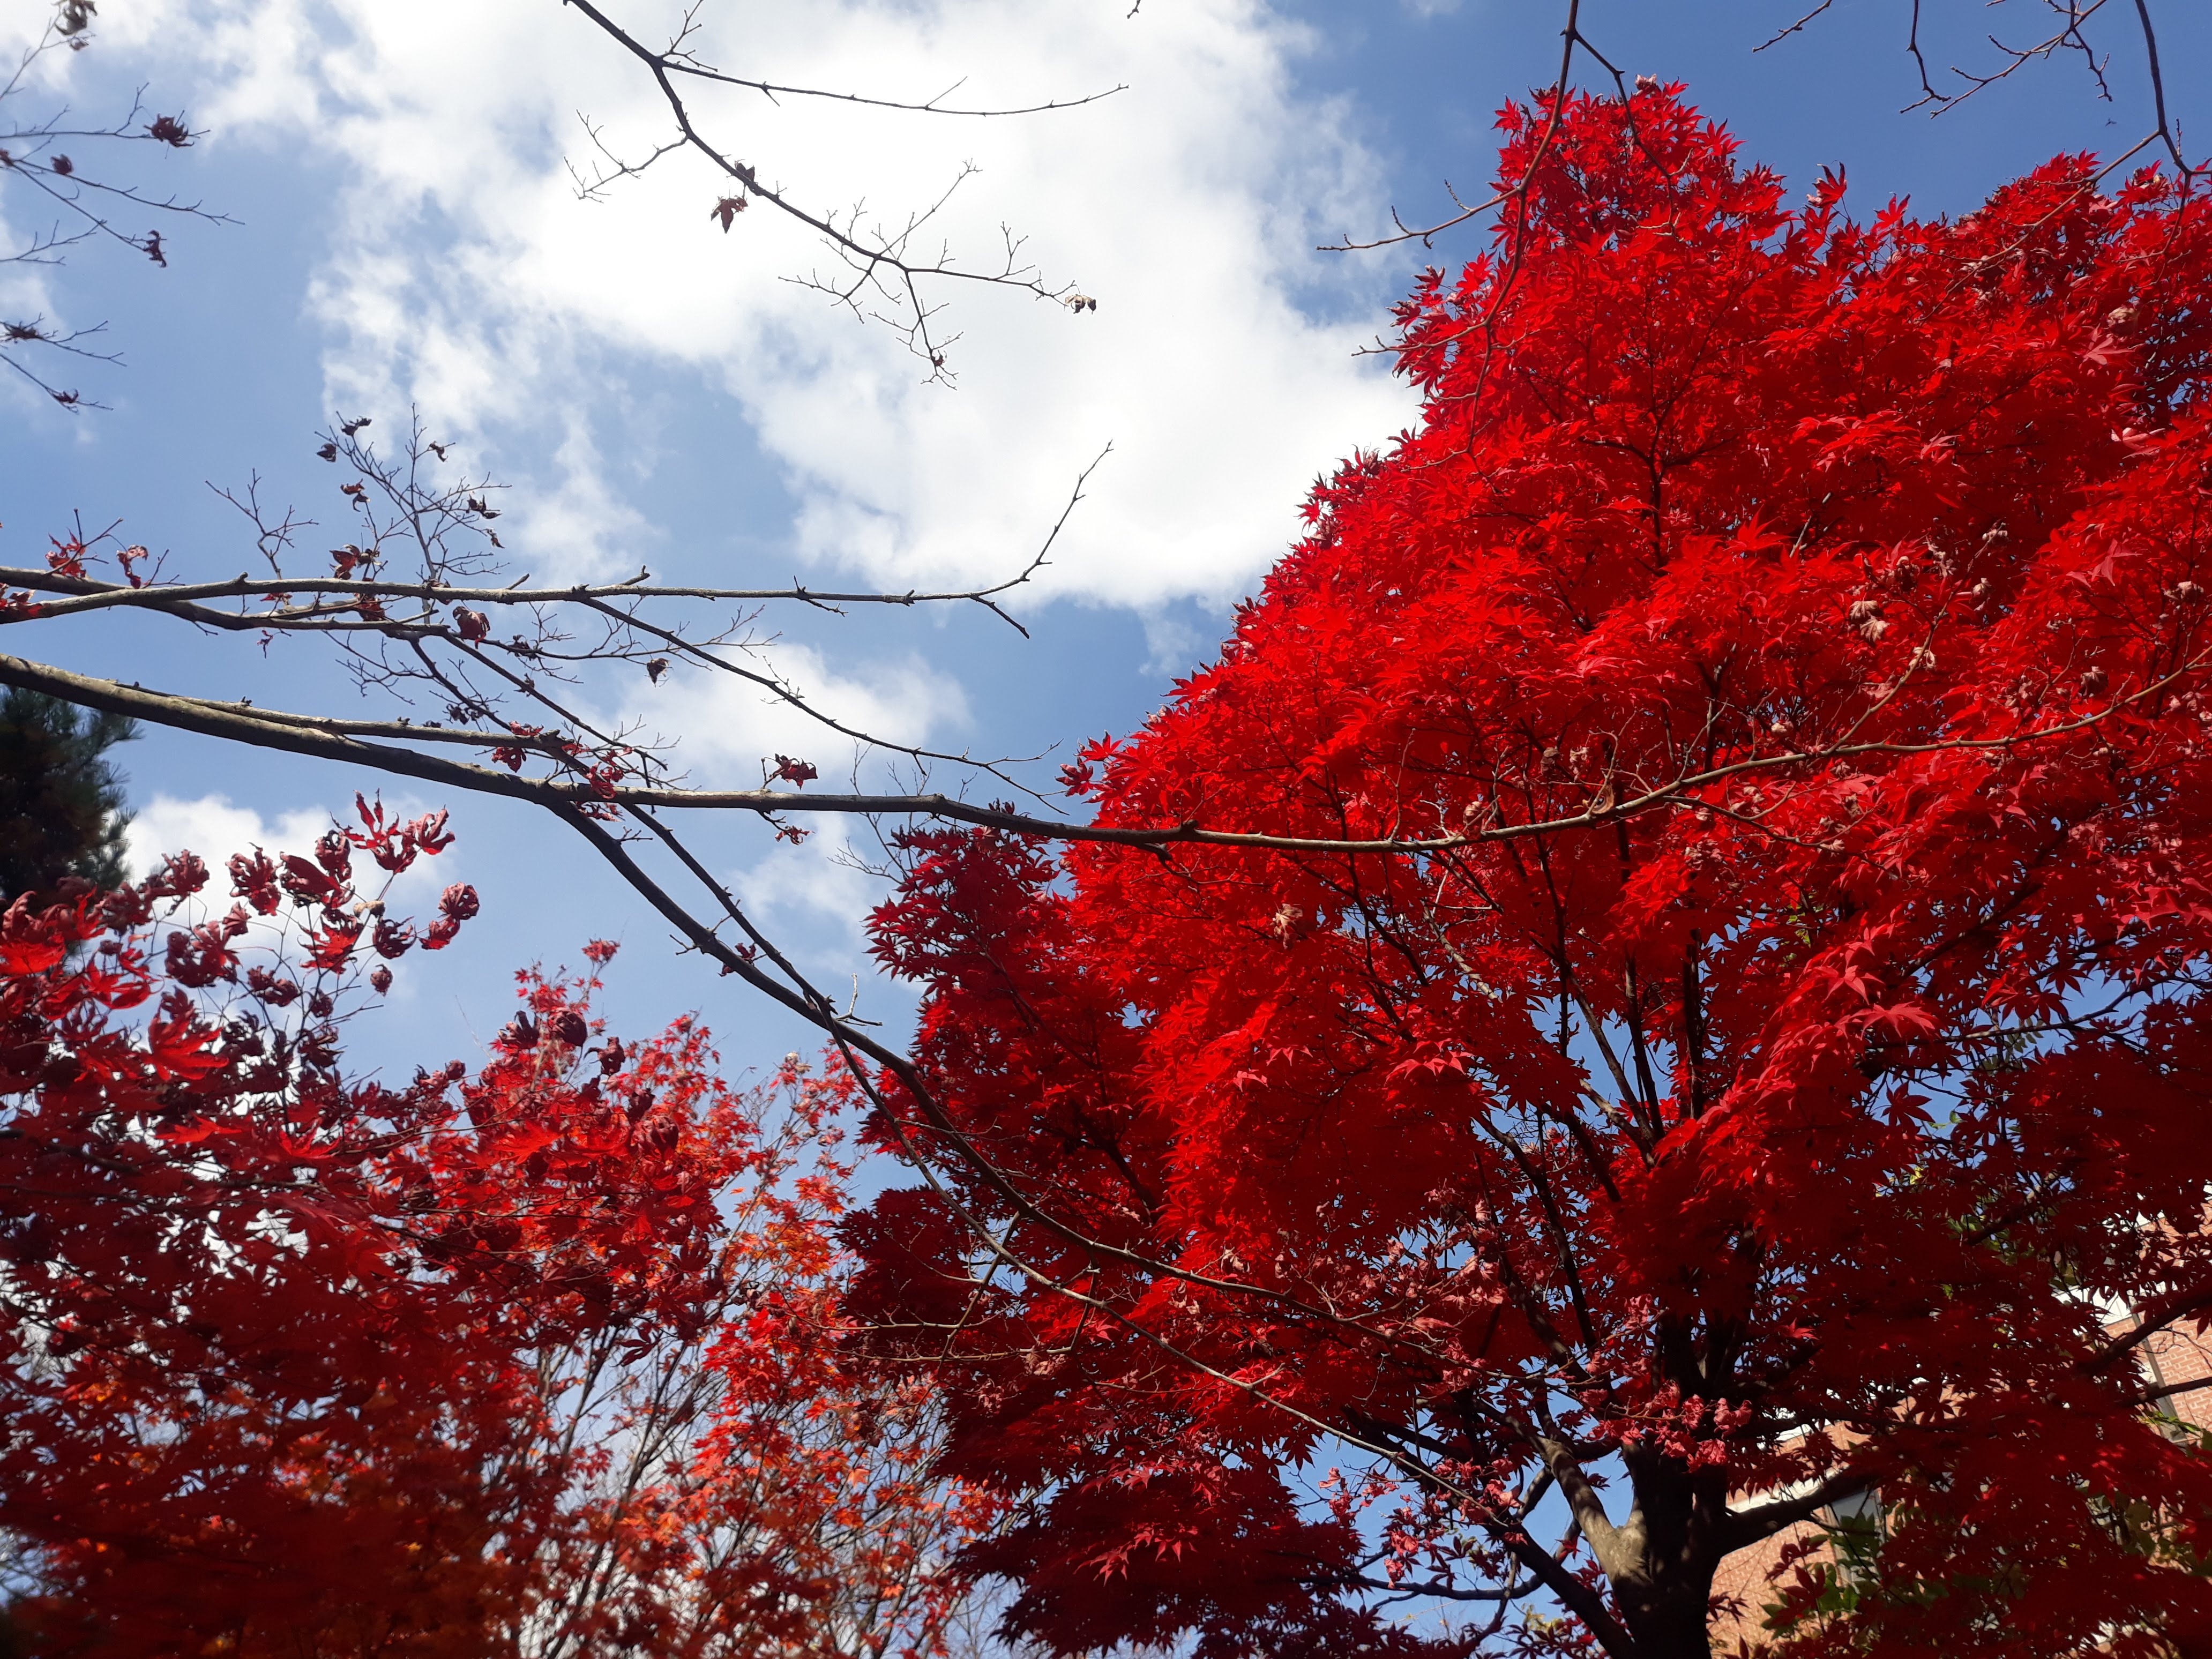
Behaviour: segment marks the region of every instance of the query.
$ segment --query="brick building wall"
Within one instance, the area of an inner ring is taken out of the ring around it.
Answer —
[[[2169,1328],[2156,1334],[2142,1345],[2146,1353],[2145,1372],[2154,1386],[2166,1387],[2190,1382],[2204,1382],[2208,1386],[2175,1395],[2160,1410],[2197,1429],[2212,1429],[2212,1333],[2187,1332]],[[2114,1328],[2116,1332],[2124,1331],[2125,1326]]]
[[[1715,1576],[1715,1595],[1730,1601],[1739,1611],[1723,1613],[1713,1620],[1711,1632],[1716,1654],[1733,1655],[1747,1644],[1754,1650],[1769,1634],[1763,1629],[1764,1607],[1775,1599],[1773,1581],[1785,1548],[1816,1534],[1817,1528],[1801,1524],[1725,1557]]]

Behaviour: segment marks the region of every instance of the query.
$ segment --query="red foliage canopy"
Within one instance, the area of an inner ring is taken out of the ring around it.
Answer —
[[[1832,1574],[1784,1583],[1778,1623],[1806,1650],[2166,1654],[2212,1638],[2212,1468],[2154,1421],[2142,1334],[2212,1310],[2212,1030],[2203,983],[2212,945],[2212,215],[2149,173],[2106,194],[2089,158],[2056,160],[1959,222],[1844,218],[1832,176],[1798,210],[1670,88],[1505,114],[1500,244],[1455,276],[1431,270],[1401,309],[1402,365],[1426,397],[1421,427],[1316,490],[1310,529],[1222,649],[1132,741],[1094,745],[1068,776],[1102,820],[1425,842],[1393,853],[1076,846],[1060,860],[988,832],[917,836],[903,891],[877,916],[882,958],[927,987],[919,1056],[966,1146],[887,1109],[876,1131],[954,1170],[941,1189],[891,1193],[860,1224],[871,1307],[962,1368],[951,1468],[1007,1490],[1044,1489],[1037,1516],[972,1557],[1019,1583],[1010,1622],[1060,1651],[1194,1636],[1203,1655],[1398,1650],[1377,1595],[1413,1589],[1474,1615],[1441,1645],[1705,1657],[1716,1565],[1856,1490],[1878,1487],[1891,1532],[1839,1624]]]
[[[792,1656],[933,1648],[951,1585],[940,1564],[975,1516],[920,1468],[935,1420],[920,1385],[856,1385],[839,1364],[832,1222],[848,1174],[825,1118],[836,1099],[796,1063],[757,1091],[726,1089],[703,1029],[687,1018],[648,1043],[606,1037],[588,1002],[598,983],[519,975],[524,1006],[476,1073],[456,1062],[395,1088],[345,1079],[338,1050],[355,944],[397,957],[414,934],[353,884],[356,849],[394,875],[446,843],[441,817],[398,826],[364,805],[362,831],[325,836],[312,857],[243,854],[230,862],[240,905],[188,926],[207,868],[186,854],[139,885],[9,910],[0,929],[0,1528],[15,1542],[8,1635],[36,1653],[117,1656],[309,1654]],[[473,890],[449,886],[423,942],[442,945],[477,908]]]

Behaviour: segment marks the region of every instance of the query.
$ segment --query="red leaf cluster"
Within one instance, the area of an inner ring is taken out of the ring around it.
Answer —
[[[138,885],[5,914],[0,951],[0,1528],[17,1543],[10,1632],[32,1652],[130,1656],[195,1653],[828,1655],[845,1638],[932,1652],[957,1583],[943,1571],[945,1551],[984,1518],[977,1500],[927,1472],[939,1419],[925,1387],[848,1377],[830,1232],[849,1173],[827,1117],[836,1101],[793,1060],[760,1089],[726,1089],[705,1030],[687,1018],[653,1042],[601,1044],[588,981],[520,975],[524,1012],[482,1067],[448,1064],[398,1087],[344,1077],[338,1043],[346,954],[363,920],[336,914],[356,848],[393,869],[447,842],[441,815],[396,826],[364,805],[362,830],[325,836],[312,858],[243,854],[230,864],[243,903],[197,925],[185,910],[208,872],[187,854]],[[243,936],[288,896],[304,907],[306,994],[281,942],[239,975]],[[476,914],[474,892],[452,887],[431,934]],[[401,954],[406,925],[377,920],[378,951]]]
[[[1806,1650],[2023,1655],[2190,1650],[2212,1633],[2212,1467],[2159,1425],[2130,1320],[2201,1330],[2212,1310],[2212,215],[2150,172],[2106,191],[2090,159],[2061,157],[1958,221],[1844,217],[1833,177],[1802,211],[1669,88],[1505,115],[1500,243],[1455,275],[1431,270],[1401,309],[1403,368],[1426,398],[1421,426],[1316,489],[1309,528],[1221,650],[1136,737],[1070,769],[1102,822],[1431,842],[1399,854],[1079,845],[1060,859],[988,831],[915,836],[902,893],[875,918],[881,958],[927,988],[919,1057],[968,1153],[946,1190],[888,1194],[854,1229],[871,1264],[860,1305],[928,1331],[905,1352],[957,1374],[953,1470],[1039,1504],[973,1559],[1017,1582],[1011,1621],[1057,1652],[1193,1640],[1200,1654],[1380,1650],[1376,1593],[1425,1586],[1478,1599],[1468,1641],[1531,1586],[1556,1620],[1519,1627],[1527,1650],[1702,1655],[1717,1563],[1854,1486],[1879,1488],[1894,1528],[1850,1619],[1792,1627]],[[888,1079],[878,1134],[945,1148]],[[950,1201],[992,1230],[1024,1273],[988,1264]]]

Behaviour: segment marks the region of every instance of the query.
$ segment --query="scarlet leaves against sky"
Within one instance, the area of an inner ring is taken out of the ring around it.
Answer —
[[[653,1042],[626,1045],[602,1031],[583,981],[519,975],[523,1006],[477,1071],[456,1063],[392,1087],[345,1077],[338,1025],[358,1000],[354,963],[404,956],[416,933],[355,884],[356,851],[393,875],[447,843],[441,815],[405,825],[363,804],[361,830],[327,835],[311,856],[242,854],[230,863],[237,905],[193,927],[208,870],[187,854],[138,886],[11,908],[0,930],[0,1527],[13,1540],[13,1633],[31,1652],[129,1656],[172,1655],[854,1655],[933,1647],[951,1588],[939,1566],[979,1512],[926,1477],[935,1407],[918,1383],[857,1386],[837,1364],[836,1259],[827,1236],[848,1173],[823,1118],[834,1099],[795,1062],[752,1091],[725,1088],[703,1029],[687,1018]],[[472,889],[447,887],[422,943],[443,945],[477,909]]]
[[[1802,1620],[1813,1578],[1777,1587],[1798,1651],[2164,1655],[2212,1637],[2212,1470],[2154,1422],[2139,1352],[2106,1330],[2134,1314],[2194,1329],[2212,1305],[2212,1044],[2203,981],[2212,936],[2212,216],[2148,173],[2104,182],[2087,159],[2058,159],[1955,223],[1845,216],[1836,176],[1798,207],[1669,88],[1504,115],[1503,226],[1491,254],[1424,279],[1401,310],[1402,366],[1427,397],[1420,428],[1316,489],[1310,527],[1222,649],[1133,740],[1095,746],[1069,779],[1103,821],[1441,842],[1399,855],[1076,846],[1057,858],[988,831],[914,836],[903,890],[876,916],[880,957],[927,989],[919,1058],[970,1147],[943,1190],[891,1193],[857,1222],[869,1312],[918,1327],[908,1352],[951,1356],[955,1472],[1049,1500],[971,1559],[1017,1582],[1012,1623],[1060,1651],[1188,1638],[1211,1656],[1416,1650],[1371,1609],[1390,1588],[1460,1595],[1468,1644],[1702,1658],[1717,1560],[1856,1486],[1878,1486],[1895,1530],[1850,1620]],[[885,1140],[951,1150],[886,1081]],[[1516,839],[1481,835],[1565,817],[1581,825]]]

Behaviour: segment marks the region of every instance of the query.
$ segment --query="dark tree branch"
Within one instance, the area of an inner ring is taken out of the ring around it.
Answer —
[[[1871,1484],[1865,1474],[1847,1469],[1831,1474],[1806,1492],[1729,1510],[1725,1525],[1723,1551],[1731,1552],[1759,1541],[1814,1516],[1820,1510]]]

